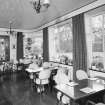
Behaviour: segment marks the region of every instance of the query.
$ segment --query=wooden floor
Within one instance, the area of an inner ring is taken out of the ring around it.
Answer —
[[[56,93],[53,92],[52,94],[50,91],[47,91],[47,94],[43,94],[43,96],[41,98],[40,100],[40,95],[37,93],[35,88],[33,88],[33,85],[32,87],[30,79],[26,78],[23,77],[25,76],[20,76],[20,78],[18,73],[18,75],[16,74],[12,74],[14,75],[4,76],[0,77],[0,105],[56,105]]]

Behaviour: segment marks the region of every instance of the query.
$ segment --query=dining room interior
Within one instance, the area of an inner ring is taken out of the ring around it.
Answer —
[[[105,105],[105,0],[0,0],[0,105]]]

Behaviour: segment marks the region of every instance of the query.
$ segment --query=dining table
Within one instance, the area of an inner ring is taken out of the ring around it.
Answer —
[[[29,78],[32,79],[34,79],[34,75],[33,77],[34,74],[36,75],[40,72],[44,70],[50,70],[52,72],[58,69],[58,67],[49,67],[47,68],[40,67],[36,68],[27,68],[26,71],[31,75],[29,76],[33,78]]]
[[[105,82],[99,78],[89,78],[87,79],[75,81],[70,82],[66,84],[61,84],[57,85],[53,88],[57,89],[55,90],[60,92],[64,95],[65,95],[70,98],[70,105],[85,105],[85,104],[88,99],[90,100],[90,99],[94,100],[98,100],[98,98],[102,97],[105,92]],[[99,94],[101,95],[96,95]]]
[[[25,69],[29,74],[30,75],[31,83],[31,87],[35,86],[34,85],[34,81],[38,76],[39,72],[43,71],[44,70],[51,70],[51,74],[52,74],[50,78],[51,92],[52,90],[53,85],[51,81],[52,81],[53,76],[53,72],[56,72],[58,69],[58,67],[54,67],[52,66],[50,67],[49,67],[46,69],[42,67],[34,68],[29,68]]]
[[[30,73],[37,73],[43,70],[52,70],[50,71],[56,70],[59,68],[57,67],[49,67],[47,68],[41,67],[37,68],[27,68],[26,71]]]
[[[30,73],[34,73],[39,72],[43,70],[43,67],[41,67],[37,68],[33,69],[35,68],[27,68],[26,71]]]

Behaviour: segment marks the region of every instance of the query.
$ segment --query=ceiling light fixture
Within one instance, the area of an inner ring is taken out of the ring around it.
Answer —
[[[14,22],[10,21],[9,22],[9,31],[5,31],[8,32],[6,33],[12,35],[14,31],[12,29],[12,23]]]
[[[30,2],[33,6],[33,7],[36,11],[36,13],[40,13],[41,9],[44,7],[46,10],[50,5],[50,1],[48,0],[30,0]]]
[[[10,26],[10,34],[14,33],[13,32],[11,28],[12,22],[12,21],[9,22]]]

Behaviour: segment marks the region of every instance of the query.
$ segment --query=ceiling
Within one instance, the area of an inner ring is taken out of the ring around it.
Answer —
[[[36,13],[29,1],[30,0],[0,0],[0,28],[9,28],[9,21],[12,21],[13,22],[11,26],[13,27],[11,28],[18,29],[29,30],[39,28],[39,27],[52,21],[55,19],[56,19],[69,13],[86,5],[88,5],[88,4],[93,2],[97,0],[50,0],[51,4],[47,11],[44,11],[39,14]]]

